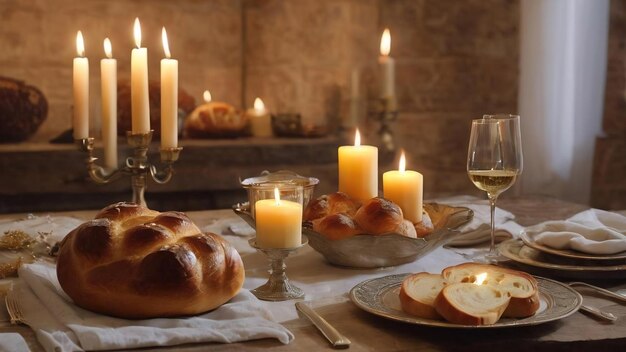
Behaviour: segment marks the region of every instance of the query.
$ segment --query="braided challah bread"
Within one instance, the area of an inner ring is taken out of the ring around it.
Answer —
[[[100,211],[94,219],[83,224],[68,234],[61,244],[58,256],[57,273],[61,286],[77,305],[89,310],[118,317],[132,319],[176,316],[197,314],[216,308],[231,299],[242,287],[244,279],[244,267],[238,252],[225,240],[213,233],[202,233],[185,214],[177,212],[166,212],[160,213],[132,203],[118,203],[109,206]]]

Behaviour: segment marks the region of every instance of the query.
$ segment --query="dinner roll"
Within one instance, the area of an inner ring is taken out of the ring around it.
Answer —
[[[336,192],[328,195],[323,195],[312,201],[309,204],[305,210],[303,216],[303,221],[310,221],[321,218],[328,215],[339,213],[343,213],[349,216],[354,216],[361,204],[356,200],[351,198],[346,194],[342,192]]]
[[[137,319],[193,315],[215,309],[232,298],[242,287],[244,279],[244,267],[238,252],[225,240],[213,233],[202,233],[185,214],[173,211],[160,213],[132,203],[116,203],[105,208],[97,214],[94,220],[87,221],[68,234],[60,245],[57,268],[58,281],[63,289],[80,307],[100,313],[123,318]]]
[[[393,232],[397,232],[404,220],[401,208],[396,204],[384,198],[376,197],[367,201],[359,208],[354,217],[357,223],[366,233],[375,235]]]
[[[351,217],[343,213],[338,213],[336,214],[332,214],[313,221],[313,229],[330,240],[338,240],[363,233],[363,231],[356,224]]]

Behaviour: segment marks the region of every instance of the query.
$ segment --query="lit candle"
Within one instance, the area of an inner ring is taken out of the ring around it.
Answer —
[[[104,50],[107,58],[101,59],[101,87],[102,109],[102,136],[104,151],[104,167],[115,170],[118,166],[117,151],[117,64],[116,60],[112,58],[112,47],[109,38],[105,38],[104,43]]]
[[[259,247],[266,248],[292,248],[301,245],[302,223],[302,205],[293,201],[280,200],[280,196],[278,188],[274,188],[275,199],[268,199],[260,200],[255,203],[256,240]]]
[[[137,48],[132,49],[131,62],[131,95],[132,117],[132,134],[148,133],[150,130],[149,95],[148,84],[148,56],[147,49],[141,47],[141,31],[139,19],[136,18],[134,24],[134,37]]]
[[[166,58],[161,60],[161,148],[177,148],[178,138],[178,61],[171,58],[166,31],[163,26],[162,35],[163,46]]]
[[[389,29],[385,29],[381,38],[379,63],[381,70],[381,98],[389,98],[395,96],[395,66],[394,59],[390,57],[391,41]]]
[[[406,161],[404,151],[402,151],[398,170],[388,171],[383,174],[383,192],[385,198],[399,205],[403,212],[404,218],[409,220],[414,223],[418,223],[422,221],[423,209],[423,175],[415,171],[406,170]]]
[[[73,135],[74,139],[81,139],[88,138],[89,134],[89,64],[88,59],[84,57],[85,52],[82,32],[78,30],[76,40],[77,57],[73,59],[73,95],[74,99],[73,114]]]
[[[257,97],[254,102],[253,108],[248,110],[247,114],[250,118],[252,134],[257,137],[272,137],[271,120],[270,115],[261,99]]]
[[[339,146],[338,153],[339,185],[339,191],[345,193],[351,197],[363,201],[370,199],[378,195],[378,150],[375,146],[360,145],[360,134],[357,128],[355,135],[355,142],[354,146]]]

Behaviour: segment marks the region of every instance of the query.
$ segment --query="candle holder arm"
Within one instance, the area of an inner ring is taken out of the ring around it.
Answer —
[[[152,178],[156,183],[160,184],[164,184],[170,181],[173,175],[173,165],[178,159],[183,147],[178,147],[174,148],[165,148],[160,150],[161,161],[164,165],[163,169],[159,170],[156,165],[151,165],[150,170],[150,174]]]
[[[112,171],[108,172],[105,168],[96,164],[97,158],[93,156],[94,142],[94,138],[90,137],[89,138],[77,139],[76,142],[78,145],[80,150],[89,154],[86,160],[89,177],[95,182],[101,184],[105,184],[109,183],[118,179],[124,175],[124,171],[120,169],[116,169]]]

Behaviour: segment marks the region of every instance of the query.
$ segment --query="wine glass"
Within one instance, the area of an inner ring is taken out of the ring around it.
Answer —
[[[517,177],[522,171],[523,163],[520,127],[520,117],[516,115],[501,114],[497,115],[484,115],[482,119],[476,119],[472,121],[471,132],[468,151],[467,170],[469,177],[476,187],[486,192],[489,198],[491,214],[491,244],[488,252],[477,254],[475,260],[488,263],[497,262],[497,254],[495,248],[495,209],[498,196],[513,185]]]

